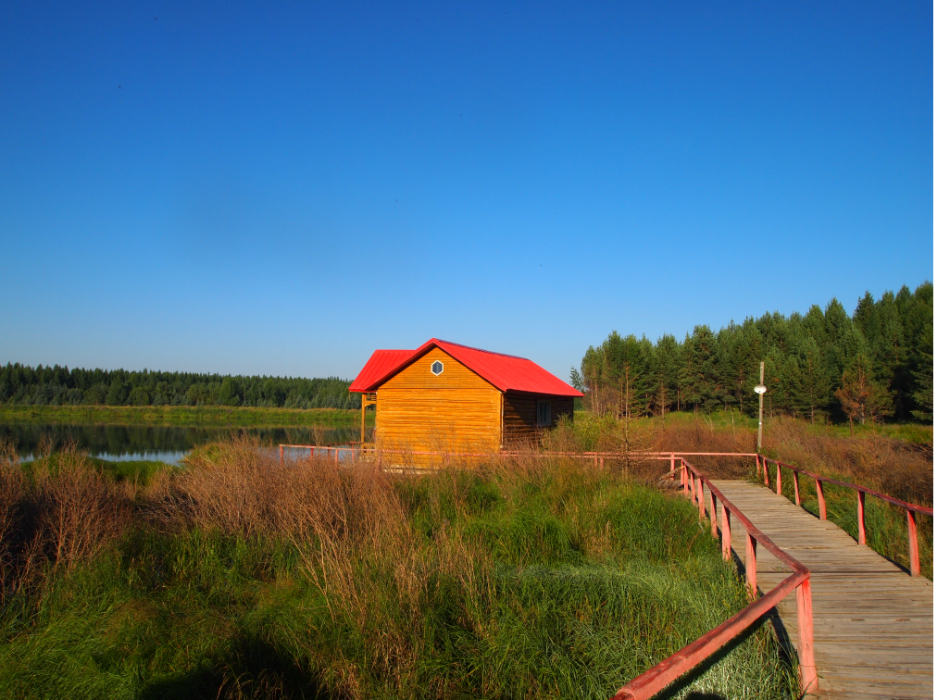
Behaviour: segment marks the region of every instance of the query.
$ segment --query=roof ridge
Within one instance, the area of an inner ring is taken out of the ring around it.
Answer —
[[[491,351],[470,346],[441,339],[434,339],[438,342],[466,349],[493,355],[528,361],[528,358],[524,357]]]

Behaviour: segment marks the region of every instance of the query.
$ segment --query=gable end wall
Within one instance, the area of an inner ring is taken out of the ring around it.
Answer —
[[[498,450],[501,443],[501,392],[488,382],[440,349],[434,348],[381,385],[377,391],[376,437],[380,448],[413,451],[450,452],[490,452]],[[431,374],[430,365],[437,360],[444,364],[444,371],[438,376]]]

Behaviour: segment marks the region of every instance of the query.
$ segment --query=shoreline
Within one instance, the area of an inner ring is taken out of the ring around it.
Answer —
[[[98,425],[205,427],[301,427],[322,426],[351,427],[360,423],[359,409],[303,409],[207,406],[56,406],[0,405],[0,424],[20,425],[37,424]]]

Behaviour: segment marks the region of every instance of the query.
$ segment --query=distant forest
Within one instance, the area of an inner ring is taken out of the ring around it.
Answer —
[[[185,373],[175,372],[70,369],[66,367],[27,367],[17,363],[0,366],[0,403],[23,405],[200,406],[206,405],[299,408],[360,408],[360,396],[347,392],[350,382],[337,378],[315,379]]]
[[[571,383],[586,393],[585,405],[595,412],[621,416],[662,415],[673,410],[703,412],[730,408],[752,416],[758,410],[758,399],[752,389],[759,383],[760,360],[765,362],[765,409],[768,414],[786,414],[814,420],[877,422],[886,419],[932,421],[932,285],[928,281],[912,292],[905,286],[898,293],[886,292],[877,302],[867,291],[851,318],[835,298],[823,310],[815,304],[805,315],[771,313],[714,331],[701,324],[681,341],[667,334],[655,342],[630,335],[623,337],[614,331],[601,345],[587,349],[579,369],[571,369]]]

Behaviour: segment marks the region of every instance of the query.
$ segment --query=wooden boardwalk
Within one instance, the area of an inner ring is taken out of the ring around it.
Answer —
[[[862,546],[834,524],[819,519],[763,486],[741,481],[714,480],[714,485],[779,547],[810,569],[813,595],[815,657],[820,681],[819,698],[933,698],[934,619],[932,615],[934,588],[927,578],[913,577],[866,546]],[[767,592],[787,576],[790,571],[763,547],[757,548],[758,587]],[[797,644],[795,595],[788,596],[777,608],[791,642]],[[735,517],[732,521],[732,544],[741,562],[745,559],[745,530]]]

